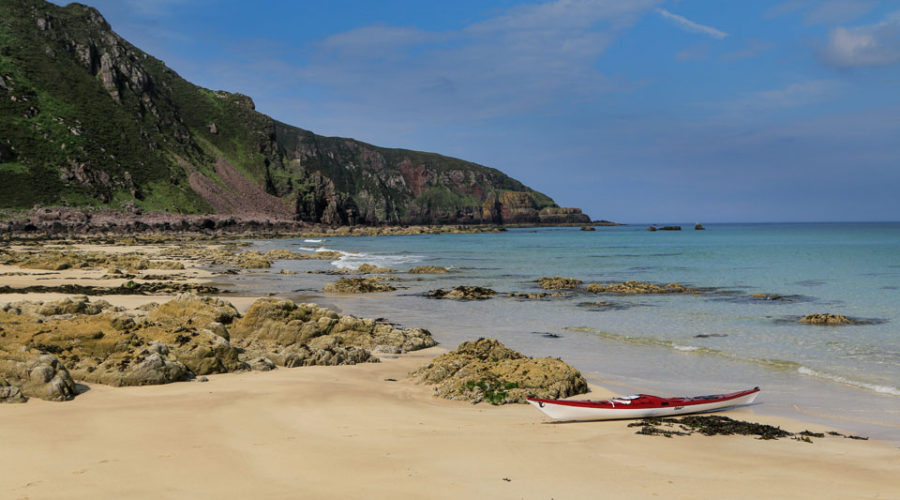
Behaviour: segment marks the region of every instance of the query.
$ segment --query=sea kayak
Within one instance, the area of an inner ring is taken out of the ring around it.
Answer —
[[[719,410],[752,403],[760,391],[759,386],[752,389],[732,393],[690,397],[677,397],[667,398],[644,394],[624,396],[601,401],[583,400],[556,400],[528,397],[527,401],[551,418],[559,420],[604,420],[661,417]]]

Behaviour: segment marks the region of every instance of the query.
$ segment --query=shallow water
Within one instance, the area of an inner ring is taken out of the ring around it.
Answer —
[[[260,251],[274,248],[338,250],[349,253],[337,261],[281,261],[270,271],[235,278],[236,288],[316,301],[358,316],[385,317],[405,325],[428,328],[446,348],[482,336],[492,336],[531,356],[558,356],[580,369],[589,379],[624,393],[638,391],[683,395],[736,390],[758,385],[764,388],[756,410],[799,417],[878,438],[900,441],[900,223],[857,224],[713,224],[705,231],[647,232],[645,226],[599,228],[591,233],[572,228],[515,229],[503,233],[325,238],[321,241],[277,240],[255,242]],[[501,295],[516,291],[538,291],[535,278],[557,275],[578,278],[586,283],[637,280],[661,283],[676,282],[703,289],[703,293],[625,296],[575,292],[566,297],[541,300],[512,299]],[[403,270],[428,263],[454,269],[447,275],[397,275],[398,292],[344,297],[321,293],[321,289],[337,277],[306,272],[358,266],[363,262]],[[497,298],[474,303],[425,299],[425,290],[463,285],[487,286],[500,292]],[[813,312],[834,312],[862,320],[863,324],[832,327],[799,324],[798,317]],[[760,299],[752,294],[778,294],[778,300]],[[296,275],[277,275],[282,267],[300,272]]]

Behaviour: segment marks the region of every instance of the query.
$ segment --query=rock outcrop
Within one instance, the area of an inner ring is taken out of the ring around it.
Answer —
[[[355,277],[339,278],[336,282],[326,285],[325,291],[330,293],[353,294],[393,291],[397,289],[388,283],[384,282],[382,278],[374,277],[359,278]]]
[[[483,300],[491,298],[496,295],[496,291],[491,289],[477,286],[457,286],[450,290],[438,289],[428,291],[425,295],[432,298],[441,299],[468,300]]]
[[[424,266],[420,266],[409,269],[407,272],[411,274],[444,274],[450,272],[447,268],[440,266],[426,265]]]
[[[805,315],[799,320],[802,323],[818,325],[833,325],[831,326],[851,324],[856,323],[853,319],[843,315],[828,313],[814,313]]]
[[[583,282],[574,278],[555,276],[553,277],[543,277],[536,280],[542,289],[552,290],[557,289],[573,289]]]
[[[464,343],[454,351],[443,354],[427,365],[413,372],[411,376],[421,383],[434,385],[435,395],[443,398],[470,401],[475,404],[486,400],[492,404],[524,403],[527,396],[546,398],[562,398],[587,392],[587,383],[578,371],[560,360],[553,358],[531,359],[506,347],[496,339],[481,339]]]
[[[607,284],[602,284],[592,283],[587,286],[587,291],[592,293],[631,294],[654,294],[677,293],[700,293],[700,290],[684,286],[678,283],[670,283],[662,285],[651,283],[636,281],[628,281],[623,283]]]
[[[47,303],[22,302],[0,306],[0,381],[2,400],[17,400],[20,396],[59,400],[69,399],[76,394],[73,379],[116,386],[161,384],[190,379],[208,374],[299,366],[351,364],[377,360],[370,352],[376,349],[403,352],[430,347],[436,344],[427,330],[398,328],[387,323],[341,315],[313,304],[297,304],[286,300],[262,299],[254,303],[242,318],[230,303],[214,298],[183,294],[165,304],[151,304],[137,311],[121,311],[101,301],[94,303],[85,298]]]

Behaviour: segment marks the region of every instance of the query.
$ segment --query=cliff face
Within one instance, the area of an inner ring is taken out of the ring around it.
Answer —
[[[247,96],[202,88],[185,81],[162,63],[117,36],[97,10],[74,3],[62,8],[41,0],[0,0],[0,177],[0,208],[29,208],[35,205],[135,207],[183,213],[214,213],[301,220],[331,224],[480,223],[585,222],[589,219],[577,209],[561,209],[548,197],[491,168],[436,154],[373,146],[352,139],[325,137],[276,121],[256,111],[252,100]]]

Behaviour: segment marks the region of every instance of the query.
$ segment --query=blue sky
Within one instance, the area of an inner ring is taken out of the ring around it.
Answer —
[[[900,220],[900,0],[659,1],[655,0],[457,0],[453,2],[390,0],[379,1],[85,0],[99,9],[118,33],[198,85],[251,95],[259,110],[282,121],[326,135],[351,137],[378,145],[432,151],[496,167],[567,206],[578,206],[594,218],[624,222],[821,221]]]

